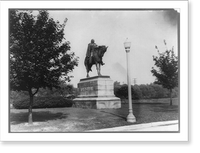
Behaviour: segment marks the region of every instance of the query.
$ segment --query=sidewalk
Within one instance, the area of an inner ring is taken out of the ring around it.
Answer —
[[[173,132],[171,131],[178,132],[179,130],[179,125],[178,120],[174,120],[172,121],[156,122],[141,124],[125,126],[110,128],[103,129],[97,130],[92,130],[88,132],[118,132],[127,131],[127,132],[134,131],[132,132],[137,131],[156,131],[154,132],[158,131],[161,132],[159,131],[166,132],[164,131],[169,131]]]

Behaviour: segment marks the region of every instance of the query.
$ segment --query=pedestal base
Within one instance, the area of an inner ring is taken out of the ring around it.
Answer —
[[[102,109],[114,109],[121,108],[121,100],[119,98],[115,97],[97,97],[91,98],[92,97],[88,98],[78,98],[74,99],[74,106],[76,107],[85,108]]]
[[[74,107],[88,108],[99,109],[114,109],[121,108],[121,102],[120,98],[115,97],[114,92],[114,87],[113,82],[110,78],[109,76],[98,76],[94,77],[82,79],[80,81],[78,84],[79,94],[77,98],[75,99],[74,100]]]

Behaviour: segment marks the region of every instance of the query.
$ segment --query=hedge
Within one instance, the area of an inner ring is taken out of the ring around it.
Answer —
[[[60,96],[53,97],[49,96],[51,97],[47,96],[49,97],[34,97],[33,108],[50,108],[67,107],[72,107],[73,103],[73,101]],[[30,98],[16,101],[13,102],[13,107],[17,109],[28,109],[29,107],[29,103],[30,99],[28,99]]]
[[[145,85],[132,85],[131,88],[132,99],[136,100],[139,99],[151,99],[168,98],[169,96],[169,90],[164,88],[161,85],[153,84]],[[122,99],[127,99],[128,97],[128,85],[126,84],[121,85],[117,82],[116,84],[115,82],[114,95]],[[177,87],[172,90],[172,96],[173,98],[178,97],[178,87]]]

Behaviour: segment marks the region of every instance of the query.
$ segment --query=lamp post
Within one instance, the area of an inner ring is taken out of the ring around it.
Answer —
[[[130,72],[129,55],[128,55],[130,51],[131,44],[132,43],[128,41],[128,39],[126,39],[126,42],[125,40],[124,45],[126,53],[127,63],[127,77],[128,89],[128,93],[129,109],[129,113],[127,117],[127,122],[133,123],[136,122],[136,118],[135,117],[133,114],[132,106],[132,102],[131,87],[131,81],[130,77],[131,79]]]

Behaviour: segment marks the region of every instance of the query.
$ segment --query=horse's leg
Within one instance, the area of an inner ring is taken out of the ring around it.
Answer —
[[[98,63],[95,63],[97,71],[97,75],[99,76],[99,72]]]
[[[87,76],[86,76],[88,79],[89,75],[89,70],[87,66]]]
[[[96,63],[96,67],[98,75],[99,76],[101,76],[100,71],[100,64],[98,63]]]
[[[86,70],[87,74],[86,76],[88,79],[89,75],[89,69],[87,64],[86,66]]]
[[[101,65],[102,64],[98,63],[99,69],[99,74],[97,75],[101,76]]]

